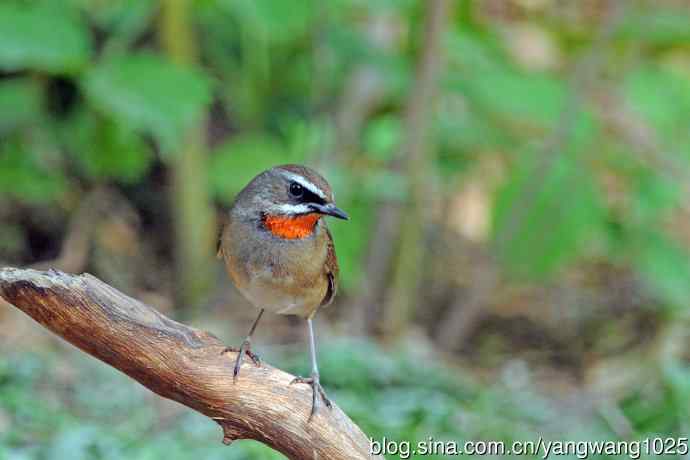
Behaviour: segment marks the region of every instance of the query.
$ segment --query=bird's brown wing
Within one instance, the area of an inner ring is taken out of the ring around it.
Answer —
[[[321,306],[328,306],[332,301],[335,296],[337,291],[339,268],[332,236],[329,229],[326,227],[326,232],[328,237],[327,254],[324,266],[325,272],[328,282],[328,289],[320,305]]]
[[[225,252],[224,254],[223,246],[224,240],[229,229],[229,224],[227,216],[224,214],[220,219],[220,224],[217,231],[217,258],[221,259],[225,257]]]
[[[218,239],[217,246],[217,253],[216,255],[218,259],[224,259],[226,256],[224,249],[224,242],[225,234],[226,230],[223,230],[220,235]]]
[[[223,227],[221,227],[221,229],[219,233],[218,232],[217,243],[217,257],[218,259],[222,259],[224,255],[223,248],[223,243],[224,231],[225,231]]]

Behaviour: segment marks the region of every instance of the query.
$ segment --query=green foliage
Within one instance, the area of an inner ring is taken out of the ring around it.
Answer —
[[[210,155],[209,185],[215,197],[227,203],[254,174],[277,163],[321,161],[333,151],[337,134],[328,114],[336,112],[351,71],[365,66],[385,82],[381,105],[362,124],[360,151],[334,165],[326,174],[336,183],[340,204],[357,217],[344,229],[334,223],[346,286],[355,286],[378,200],[406,198],[406,178],[388,169],[406,140],[400,111],[405,106],[417,56],[422,11],[415,2],[340,0],[332,3],[234,0],[193,1],[189,13],[198,33],[199,64],[182,67],[171,62],[153,38],[158,35],[157,1],[125,0],[102,2],[87,0],[21,2],[16,0],[0,4],[0,69],[21,74],[0,81],[0,134],[4,136],[0,192],[19,200],[42,203],[61,197],[71,186],[72,173],[91,182],[115,181],[133,184],[144,181],[157,156],[174,152],[188,131],[208,115],[213,96],[231,130]],[[434,171],[452,186],[481,159],[491,157],[509,168],[493,199],[495,249],[510,271],[535,278],[553,276],[563,266],[591,255],[593,244],[601,257],[614,257],[621,248],[630,248],[627,263],[643,272],[647,261],[666,265],[670,273],[683,273],[654,241],[676,242],[662,231],[655,230],[656,220],[673,214],[684,193],[672,180],[687,172],[690,144],[686,116],[690,111],[690,85],[686,62],[678,59],[690,32],[687,8],[626,6],[612,28],[612,46],[596,49],[602,60],[621,65],[625,72],[606,67],[628,105],[650,126],[653,139],[665,151],[658,165],[645,165],[627,155],[631,142],[608,130],[586,96],[573,88],[573,72],[581,72],[582,49],[596,35],[594,23],[583,22],[563,30],[549,15],[530,17],[529,25],[549,32],[560,60],[546,70],[532,70],[515,58],[513,35],[477,14],[471,1],[460,5],[443,40],[446,69],[441,79],[439,103],[430,130]],[[620,176],[631,193],[622,216],[609,207],[599,183],[603,175]],[[370,19],[388,17],[376,34],[400,37],[383,46],[371,41]],[[620,234],[597,240],[605,221],[623,221]],[[76,92],[64,108],[54,107],[66,91],[52,79],[57,75]],[[678,301],[665,284],[683,284],[645,275],[649,282]],[[601,169],[595,156],[621,158]],[[538,153],[543,143],[548,144],[552,162]],[[648,245],[640,243],[649,234],[656,235]]]
[[[68,82],[84,92],[85,100],[77,93],[76,106],[65,119],[47,111],[51,104],[44,79],[24,77],[0,81],[0,133],[11,135],[3,147],[3,168],[0,174],[2,192],[13,197],[34,202],[47,201],[61,196],[68,183],[60,168],[53,167],[62,162],[52,154],[44,157],[46,151],[63,150],[78,166],[77,170],[93,181],[112,179],[133,182],[141,179],[154,158],[154,153],[142,135],[154,136],[165,153],[172,150],[182,139],[186,131],[200,119],[211,98],[211,81],[202,70],[182,68],[153,53],[124,53],[126,49],[148,25],[155,5],[150,1],[139,2],[121,1],[98,6],[76,1],[64,3],[45,0],[31,4],[10,2],[0,6],[0,69],[15,71],[25,70],[53,74],[70,75]],[[91,52],[91,39],[85,13],[96,25],[112,34],[104,45],[110,53],[93,62]]]
[[[621,407],[626,417],[631,423],[636,433],[643,435],[647,433],[659,434],[674,432],[678,427],[688,424],[688,409],[690,409],[690,388],[688,384],[690,380],[690,368],[683,364],[674,363],[672,364],[662,365],[660,371],[661,379],[652,387],[653,391],[644,392],[636,392],[627,396],[621,403]]]
[[[653,224],[671,213],[679,203],[681,198],[681,191],[677,183],[670,181],[665,177],[652,171],[646,170],[639,172],[635,179],[634,188],[632,192],[633,206],[631,212],[637,223],[653,228]]]
[[[462,88],[464,94],[491,116],[520,125],[520,129],[541,128],[551,128],[559,119],[565,107],[566,95],[565,85],[560,80],[544,75],[526,75],[518,73],[507,73],[500,70],[475,79],[468,80]],[[524,95],[524,97],[515,97],[515,95]]]
[[[216,195],[227,203],[256,175],[262,171],[278,164],[290,163],[297,160],[289,157],[278,139],[272,136],[257,134],[246,134],[234,138],[218,147],[211,157],[210,170],[210,183]]]
[[[35,122],[40,119],[41,111],[41,96],[40,87],[36,83],[24,78],[17,78],[0,81],[0,134],[25,127],[30,124]]]
[[[636,70],[627,77],[624,83],[625,94],[634,110],[641,115],[659,133],[658,138],[662,147],[669,149],[672,157],[672,165],[676,155],[682,155],[685,161],[690,160],[690,133],[688,133],[686,116],[690,111],[690,80],[686,77],[661,68],[648,66]]]
[[[364,134],[364,148],[368,155],[374,159],[385,161],[390,161],[397,154],[402,142],[402,129],[401,122],[398,117],[390,116],[385,116],[372,120],[369,124]]]
[[[112,57],[100,63],[88,72],[83,82],[85,91],[90,102],[100,111],[113,117],[129,129],[140,130],[154,135],[167,151],[180,142],[184,132],[201,119],[202,112],[210,100],[210,81],[200,71],[182,68],[166,60],[152,54],[132,54],[134,55]]]
[[[679,45],[688,43],[690,39],[690,12],[685,8],[672,9],[668,8],[656,8],[636,9],[632,8],[617,25],[614,32],[614,37],[625,40],[639,40],[654,45]]]
[[[657,232],[650,232],[637,235],[635,249],[637,249],[634,259],[637,269],[648,283],[652,291],[669,306],[678,309],[686,309],[688,299],[690,295],[690,260],[687,250],[665,235]]]
[[[0,203],[0,210],[46,205],[104,182],[150,186],[152,165],[176,151],[184,137],[208,118],[209,186],[214,198],[226,205],[255,174],[278,163],[316,163],[337,191],[338,204],[351,214],[351,222],[331,222],[342,271],[342,290],[355,293],[380,201],[407,199],[407,176],[391,171],[390,164],[404,149],[406,134],[403,119],[420,47],[422,2],[339,0],[335,2],[264,0],[199,0],[190,2],[190,20],[198,39],[198,64],[175,65],[159,46],[160,3],[154,0],[10,0],[0,2],[0,70],[10,74],[0,78],[0,196],[14,201]],[[623,2],[607,43],[596,42],[600,25],[575,1],[565,15],[543,7],[520,6],[519,24],[473,1],[458,2],[443,42],[445,70],[440,77],[437,101],[431,101],[429,198],[435,202],[455,200],[458,184],[488,162],[499,172],[486,183],[492,207],[492,249],[508,273],[538,284],[556,276],[563,270],[587,259],[624,265],[646,284],[650,308],[668,307],[673,318],[685,313],[690,295],[690,261],[679,210],[686,198],[690,149],[690,66],[687,55],[690,32],[690,10],[659,5],[638,8],[638,2]],[[195,415],[181,417],[162,431],[144,393],[111,371],[96,373],[87,384],[70,384],[71,395],[45,396],[45,383],[57,373],[47,361],[30,356],[0,359],[0,424],[9,416],[11,429],[0,434],[0,457],[51,459],[68,450],[73,458],[280,458],[256,443],[242,442],[229,449],[215,445],[219,435],[214,425]],[[371,435],[416,440],[432,434],[454,439],[521,439],[549,430],[560,413],[540,399],[502,384],[480,387],[459,381],[455,373],[398,355],[387,355],[373,345],[346,343],[324,350],[323,375],[326,385]],[[664,368],[655,398],[644,392],[628,395],[622,408],[638,433],[679,432],[688,425],[688,370],[679,363]],[[350,152],[335,152],[339,135],[333,122],[352,86],[352,72],[364,69],[383,83]],[[0,260],[21,252],[30,243],[18,222],[0,222]],[[519,50],[538,53],[554,49],[551,65],[535,70],[517,58]],[[513,25],[549,32],[545,49],[536,35],[515,36]],[[635,131],[632,137],[613,125],[608,116]],[[612,433],[593,423],[593,434],[612,437]],[[603,97],[622,98],[622,109]],[[375,40],[393,36],[383,47]]]
[[[0,253],[7,254],[11,257],[19,258],[25,249],[25,236],[23,230],[20,226],[10,223],[0,223]]]
[[[80,7],[82,14],[87,14],[96,26],[108,34],[105,46],[108,52],[126,51],[127,47],[132,45],[139,35],[145,32],[148,27],[153,15],[156,11],[157,2],[153,0],[116,0],[104,2],[89,0],[74,0]]]
[[[596,188],[584,165],[570,152],[563,154],[556,152],[538,153],[523,158],[497,199],[495,220],[497,248],[503,261],[517,274],[531,276],[546,276],[580,253],[602,220],[602,206],[599,200]]]
[[[658,145],[659,151],[654,153],[656,170],[645,168],[632,175],[633,190],[629,229],[629,238],[633,264],[654,293],[660,298],[665,305],[675,309],[687,309],[687,299],[690,294],[690,267],[687,250],[659,228],[659,222],[672,215],[682,202],[683,186],[673,179],[687,173],[690,159],[690,134],[687,129],[687,114],[690,110],[690,80],[676,73],[657,66],[644,66],[627,76],[624,88],[625,94],[634,111],[653,128],[650,141]]]
[[[490,138],[496,136],[499,129],[512,129],[522,135],[532,135],[552,129],[559,119],[568,101],[568,84],[559,76],[540,73],[525,73],[511,64],[496,42],[495,38],[478,34],[456,33],[449,38],[450,70],[447,80],[449,90],[459,92],[469,102],[469,106],[474,112],[475,124],[484,117],[492,126],[488,134]]]
[[[343,199],[339,196],[338,205],[347,211],[351,221],[344,222],[331,218],[328,224],[336,244],[337,255],[341,269],[340,278],[340,285],[344,290],[357,289],[361,280],[361,273],[357,269],[360,265],[367,247],[373,213],[366,201],[359,199]],[[355,221],[354,230],[350,224]]]
[[[0,69],[11,71],[15,70],[32,69],[53,73],[72,73],[80,70],[87,64],[91,53],[91,44],[87,28],[68,8],[51,6],[19,4],[4,2],[0,7]]]
[[[279,0],[221,0],[220,3],[234,15],[253,37],[274,42],[285,42],[306,34],[310,31],[310,27],[320,7],[318,2],[311,0],[299,2],[286,2]]]
[[[190,411],[183,411],[166,430],[158,430],[161,414],[156,412],[151,393],[116,371],[80,354],[69,354],[77,366],[73,371],[78,373],[77,386],[69,380],[61,382],[59,371],[47,358],[28,353],[21,356],[3,357],[0,361],[0,415],[11,423],[10,429],[0,432],[0,452],[7,451],[10,458],[73,459],[116,459],[137,458],[154,459],[162,457],[180,459],[201,455],[205,458],[258,459],[278,459],[283,457],[258,443],[240,441],[230,449],[220,443],[220,434],[216,424],[201,416]],[[88,418],[89,424],[81,423]]]
[[[156,404],[157,397],[113,369],[75,351],[63,355],[41,356],[30,353],[4,355],[0,360],[0,414],[9,428],[0,432],[0,452],[11,458],[63,459],[68,452],[70,459],[104,460],[133,458],[154,459],[163,457],[182,460],[190,457],[269,460],[284,457],[255,441],[239,441],[228,447],[221,445],[219,427],[207,418],[174,404]],[[388,352],[369,342],[336,339],[321,349],[322,382],[333,399],[373,438],[417,442],[432,436],[436,440],[536,440],[540,434],[548,439],[617,439],[611,430],[594,417],[586,419],[586,432],[551,402],[522,387],[530,383],[515,369],[511,378],[486,385],[480,385],[461,378],[455,370],[438,365],[408,349]],[[634,429],[634,439],[665,433],[679,436],[688,421],[688,368],[673,366],[663,368],[652,392],[633,392],[623,398],[621,407]],[[293,355],[287,366],[296,374],[306,369],[307,357]],[[446,458],[440,456],[422,457],[411,458]],[[88,419],[88,425],[79,422]]]
[[[65,131],[69,133],[65,140],[70,147],[70,155],[87,176],[93,180],[100,180],[113,178],[129,182],[139,181],[146,172],[153,158],[153,153],[141,137],[123,125],[90,112],[84,111],[77,114],[65,125]]]
[[[49,201],[61,196],[66,187],[65,177],[52,167],[50,158],[35,152],[26,150],[25,145],[15,138],[0,144],[0,195],[6,195],[32,203],[40,203]]]

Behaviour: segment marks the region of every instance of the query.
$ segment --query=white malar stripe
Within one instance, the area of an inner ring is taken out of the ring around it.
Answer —
[[[281,204],[279,205],[274,205],[269,208],[269,212],[275,214],[290,214],[295,215],[309,213],[314,212],[308,205],[302,204],[292,205],[294,204]]]
[[[298,183],[311,192],[315,194],[324,199],[326,199],[326,196],[324,192],[314,184],[306,179],[302,176],[286,171],[280,171],[284,176],[290,180]]]

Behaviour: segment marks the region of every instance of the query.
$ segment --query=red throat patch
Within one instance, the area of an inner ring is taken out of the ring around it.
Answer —
[[[287,239],[300,239],[309,236],[313,233],[316,224],[321,217],[317,212],[293,217],[273,215],[266,215],[264,218],[264,225],[270,232],[276,236]]]

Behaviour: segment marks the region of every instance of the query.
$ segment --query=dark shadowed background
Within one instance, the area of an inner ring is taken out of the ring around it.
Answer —
[[[319,169],[333,185],[339,205],[353,217],[349,222],[331,222],[343,276],[336,304],[316,316],[322,380],[330,395],[372,436],[400,440],[555,440],[635,439],[687,435],[690,431],[689,303],[690,287],[690,8],[687,1],[543,0],[336,0],[3,0],[0,5],[0,264],[88,272],[176,318],[213,332],[236,346],[257,314],[233,288],[215,254],[218,231],[235,193],[262,169],[281,163],[304,163]],[[0,307],[0,459],[275,459],[281,456],[250,440],[223,447],[216,424],[152,394],[124,376],[67,345],[6,304]],[[255,348],[272,364],[299,374],[308,371],[304,323],[291,318],[267,316],[255,336]]]

